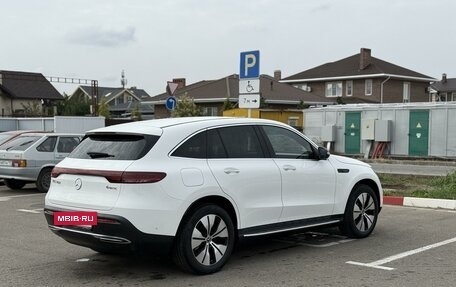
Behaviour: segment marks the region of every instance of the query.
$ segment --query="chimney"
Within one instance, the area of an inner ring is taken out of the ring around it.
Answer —
[[[174,83],[177,83],[178,85],[177,89],[178,89],[182,88],[186,86],[186,79],[184,78],[175,78],[171,81]]]
[[[448,74],[444,73],[442,75],[442,80],[441,81],[442,83],[446,83],[447,81],[447,75]]]
[[[360,53],[360,62],[359,69],[362,70],[363,70],[370,65],[371,61],[371,49],[365,48],[361,48]]]
[[[281,70],[275,70],[274,73],[274,78],[276,81],[280,81],[281,79]]]

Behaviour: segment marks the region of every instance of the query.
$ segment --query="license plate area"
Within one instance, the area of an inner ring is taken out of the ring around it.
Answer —
[[[12,164],[12,162],[8,160],[0,160],[0,166],[11,166]]]

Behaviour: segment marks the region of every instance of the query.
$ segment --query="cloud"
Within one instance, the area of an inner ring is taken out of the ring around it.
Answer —
[[[129,43],[135,41],[135,35],[136,29],[130,26],[121,30],[109,29],[105,29],[101,27],[89,27],[83,28],[72,33],[66,35],[66,39],[69,43],[76,44],[93,46],[108,47],[114,47],[125,46]]]
[[[312,9],[310,9],[312,10],[310,11],[314,13],[327,11],[331,9],[331,5],[327,3],[323,3],[317,6]]]

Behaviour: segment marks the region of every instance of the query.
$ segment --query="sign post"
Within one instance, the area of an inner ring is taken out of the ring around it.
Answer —
[[[251,118],[251,108],[260,108],[260,87],[259,72],[260,54],[259,49],[255,51],[241,52],[240,55],[239,92],[239,100],[238,102],[239,108],[248,108],[248,117]]]

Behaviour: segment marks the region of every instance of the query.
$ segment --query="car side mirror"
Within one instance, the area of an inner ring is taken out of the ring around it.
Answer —
[[[317,152],[317,159],[320,160],[326,160],[330,155],[330,153],[323,147],[318,147]]]

